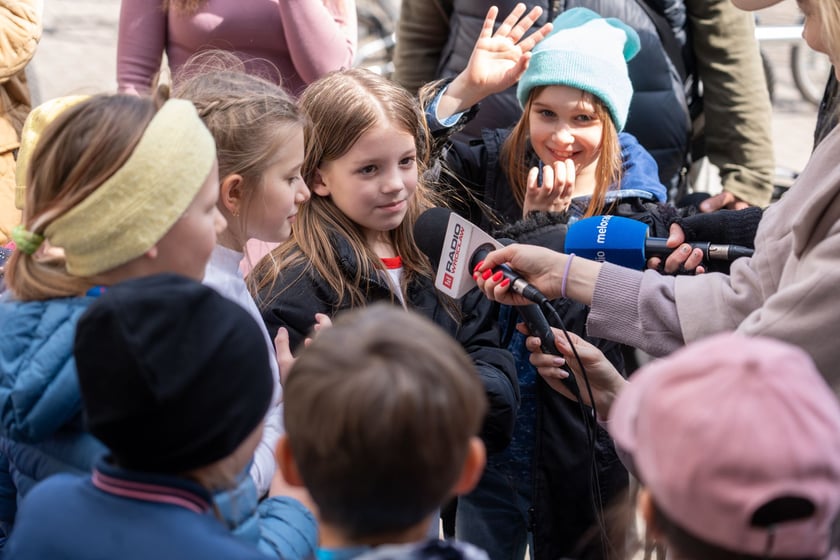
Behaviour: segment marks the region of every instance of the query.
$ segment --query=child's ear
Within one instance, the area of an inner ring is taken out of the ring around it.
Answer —
[[[277,443],[275,450],[275,456],[277,464],[281,471],[284,479],[289,485],[303,487],[304,485],[292,453],[287,435],[283,434],[280,438]]]
[[[321,173],[319,169],[316,169],[313,175],[312,184],[313,185],[309,185],[312,192],[319,196],[326,197],[330,195],[329,187],[325,183]]]
[[[237,174],[230,174],[223,178],[220,184],[220,189],[219,200],[222,205],[231,215],[236,216],[240,214],[243,196],[243,179],[241,175]]]
[[[463,495],[472,491],[478,483],[480,479],[484,469],[486,461],[486,450],[483,441],[477,437],[471,437],[468,449],[461,473],[452,490],[452,495]]]

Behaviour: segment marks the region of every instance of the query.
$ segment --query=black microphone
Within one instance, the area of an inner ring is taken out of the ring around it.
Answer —
[[[666,246],[667,239],[648,237],[649,226],[642,222],[624,217],[607,215],[590,217],[578,221],[570,226],[566,235],[564,252],[571,253],[593,260],[612,263],[640,270],[645,268],[647,259],[653,256],[668,256],[675,250]],[[692,247],[701,249],[706,260],[732,261],[743,256],[752,256],[754,250],[743,246],[702,242],[689,243]]]
[[[691,247],[702,249],[704,260],[714,260],[731,262],[740,257],[749,257],[753,256],[754,250],[748,247],[730,244],[723,244],[707,242],[687,242]],[[663,238],[655,238],[647,237],[644,242],[645,253],[648,257],[657,256],[669,256],[675,249],[666,246],[667,239]]]
[[[475,286],[472,274],[476,265],[484,259],[492,251],[502,247],[501,243],[494,239],[480,228],[448,209],[438,207],[428,209],[418,217],[413,230],[416,244],[430,260],[437,273],[435,285],[441,292],[458,299]],[[494,274],[500,272],[510,281],[512,291],[540,305],[548,299],[543,294],[506,265],[502,265],[493,269]]]
[[[505,245],[513,243],[510,239],[495,240],[477,226],[448,209],[436,207],[427,210],[417,218],[414,228],[415,242],[429,259],[437,274],[435,285],[441,291],[458,299],[475,286],[471,273],[476,265],[485,259],[488,253]],[[530,334],[540,338],[542,351],[549,355],[562,356],[555,343],[554,333],[540,306],[548,303],[548,299],[505,264],[494,269],[494,273],[500,271],[510,281],[512,290],[534,302],[528,305],[515,306],[527,327]],[[580,396],[575,378],[570,372],[568,377],[560,381],[576,396]],[[469,255],[468,264],[464,267],[464,255]]]

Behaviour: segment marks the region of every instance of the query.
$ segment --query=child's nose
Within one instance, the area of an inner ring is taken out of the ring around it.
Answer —
[[[555,140],[561,143],[574,143],[574,136],[568,126],[561,125],[556,128],[554,132],[554,136]]]
[[[310,199],[311,193],[308,187],[303,181],[299,181],[300,187],[296,191],[295,196],[295,200],[299,205]]]
[[[404,185],[403,174],[400,169],[393,169],[383,177],[383,181],[380,189],[384,192],[391,192],[401,190]]]

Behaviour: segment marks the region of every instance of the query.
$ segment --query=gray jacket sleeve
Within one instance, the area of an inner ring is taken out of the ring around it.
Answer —
[[[449,36],[449,17],[453,8],[453,0],[402,0],[400,16],[396,32],[397,40],[394,56],[395,71],[393,76],[394,80],[413,93],[425,84],[437,78],[437,69],[440,57]]]

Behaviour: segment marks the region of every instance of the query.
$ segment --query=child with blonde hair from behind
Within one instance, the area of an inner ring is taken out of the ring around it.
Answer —
[[[484,465],[485,448],[477,436],[487,405],[478,375],[469,357],[451,336],[420,315],[383,304],[340,314],[332,328],[322,331],[298,357],[284,386],[290,399],[285,409],[287,432],[278,445],[278,460],[289,483],[307,486],[318,508],[321,541],[318,559],[344,560],[368,554],[377,558],[413,558],[486,559],[486,554],[468,545],[445,541],[425,541],[426,529],[440,505],[452,495],[468,491],[476,482]]]
[[[219,165],[220,191],[217,206],[227,223],[227,228],[220,233],[205,272],[204,282],[246,309],[261,326],[275,380],[275,405],[269,411],[261,442],[250,471],[261,496],[268,491],[275,472],[274,449],[277,439],[282,432],[282,396],[279,381],[280,375],[273,346],[240,270],[240,264],[245,256],[245,245],[250,238],[277,244],[288,239],[299,205],[309,199],[309,191],[301,176],[304,154],[303,119],[294,100],[279,86],[262,78],[247,74],[243,63],[235,55],[222,51],[208,51],[190,59],[175,84],[174,96],[191,100],[216,141]]]
[[[92,475],[58,474],[38,484],[21,504],[20,515],[8,546],[8,555],[19,560],[117,558],[125,560],[190,558],[215,559],[268,559],[256,547],[233,536],[215,514],[213,493],[231,488],[250,460],[260,438],[263,421],[271,400],[272,375],[256,322],[246,311],[205,285],[173,273],[136,278],[114,285],[92,303],[79,320],[73,349],[86,424],[91,433],[106,445],[110,453],[96,462]]]

